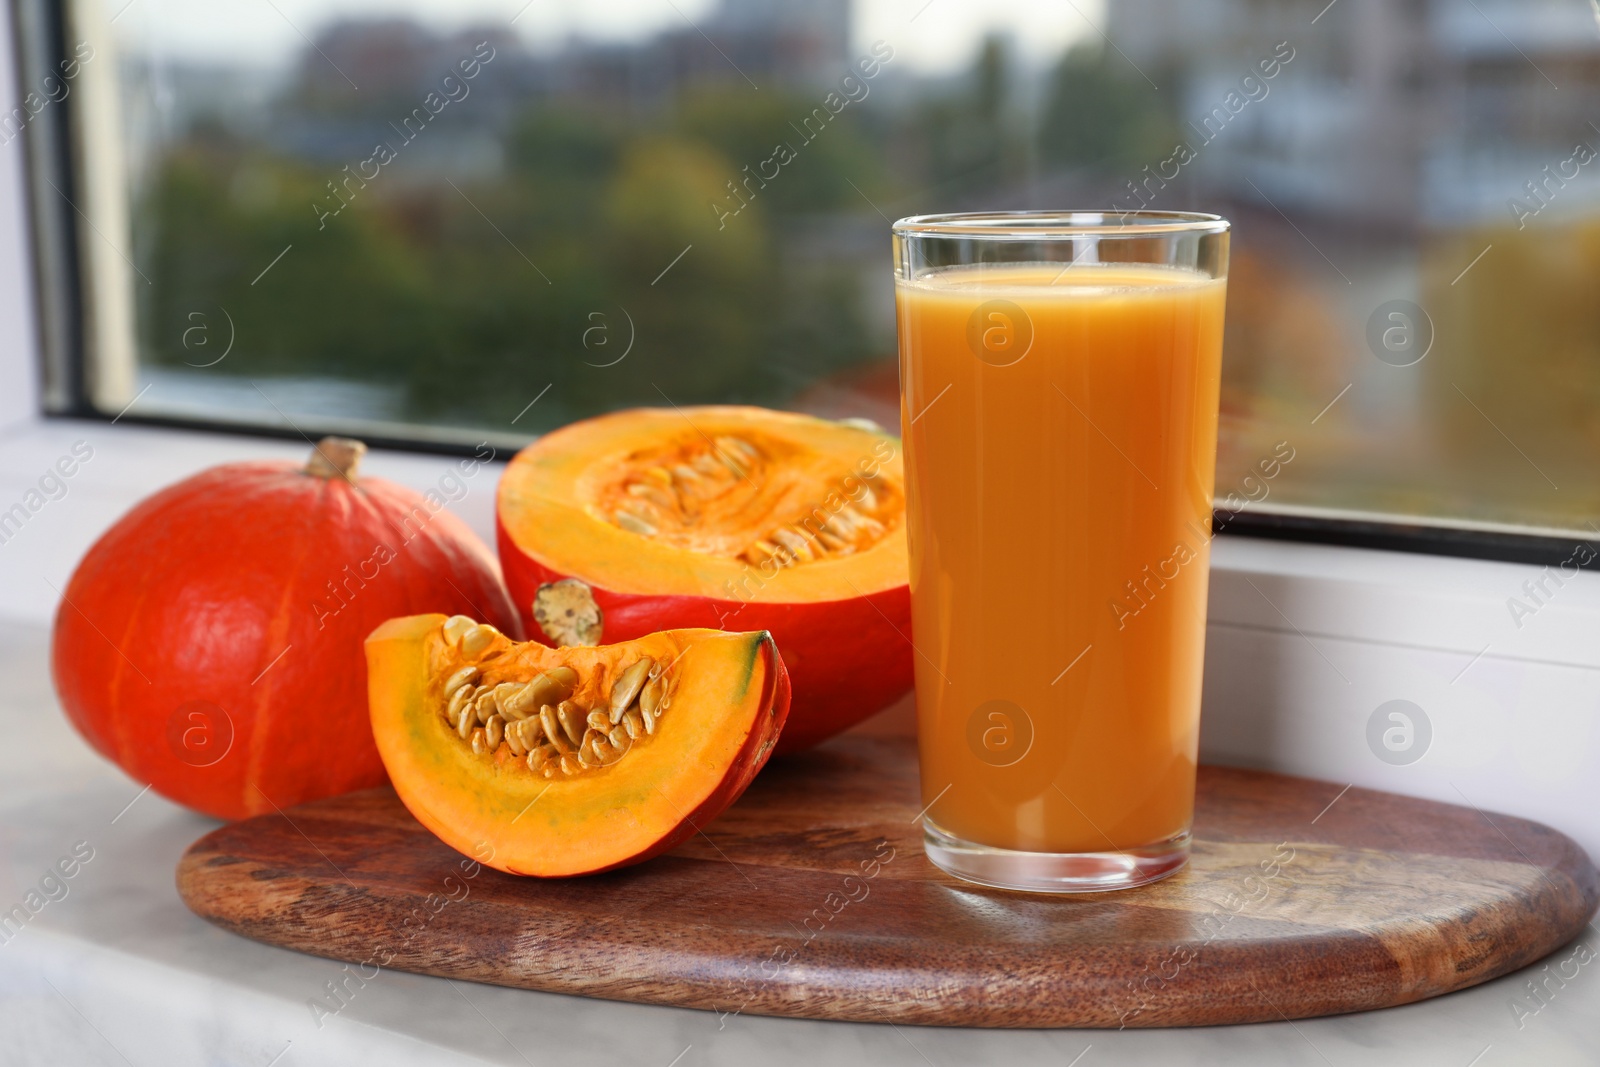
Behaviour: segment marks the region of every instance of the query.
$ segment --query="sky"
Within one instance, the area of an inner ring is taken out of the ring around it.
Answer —
[[[104,19],[112,19],[121,46],[178,59],[272,65],[298,50],[328,22],[341,18],[405,15],[439,30],[499,20],[510,22],[530,45],[555,45],[571,35],[600,40],[636,39],[707,18],[718,0],[231,0],[98,0]],[[994,30],[1011,36],[1023,62],[1048,63],[1075,40],[1098,35],[1093,27],[1104,20],[1104,0],[855,0],[853,38],[860,49],[881,38],[896,47],[896,67],[924,74],[950,73],[968,66],[983,35]]]

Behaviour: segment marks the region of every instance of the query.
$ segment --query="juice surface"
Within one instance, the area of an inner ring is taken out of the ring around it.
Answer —
[[[1054,265],[955,267],[897,283],[922,793],[930,821],[961,839],[1002,848],[1056,852],[1102,851],[1155,843],[1188,830],[1192,815],[1208,572],[1225,282],[1173,267]]]

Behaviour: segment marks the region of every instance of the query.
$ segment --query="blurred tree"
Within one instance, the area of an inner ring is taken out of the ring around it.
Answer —
[[[553,208],[553,218],[592,221],[592,211],[604,186],[594,178],[614,171],[632,130],[615,115],[570,106],[536,105],[523,111],[506,138],[506,161],[512,173],[536,185],[543,200]]]
[[[220,305],[235,322],[235,349],[215,371],[225,374],[321,374],[333,369],[349,377],[402,378],[427,357],[438,325],[426,297],[426,273],[411,249],[371,217],[348,207],[318,232],[312,204],[327,201],[329,195],[305,169],[253,153],[226,156],[203,144],[172,154],[162,163],[138,218],[135,243],[152,284],[139,287],[139,323],[144,359],[171,367],[210,359],[185,349],[182,342],[193,311],[212,316]]]
[[[777,90],[755,94],[740,90],[702,89],[688,93],[680,103],[676,127],[686,137],[702,140],[731,162],[726,178],[740,185],[750,174],[760,178],[765,164],[782,144],[795,154],[793,160],[780,168],[775,179],[751,182],[765,211],[772,216],[868,207],[851,183],[870,196],[885,185],[882,155],[862,133],[861,104],[851,104],[823,124],[813,115],[816,110],[828,115],[821,92],[810,98]],[[807,142],[804,122],[811,118],[813,137]],[[772,175],[775,163],[764,168],[765,174]],[[731,197],[724,186],[720,199]]]
[[[778,403],[833,371],[882,354],[873,346],[861,307],[863,298],[854,249],[831,249],[831,236],[840,232],[825,216],[876,216],[873,201],[891,192],[879,121],[866,106],[873,98],[873,82],[861,82],[868,94],[823,123],[816,111],[828,114],[822,91],[813,96],[723,89],[700,89],[687,94],[680,106],[676,126],[683,134],[712,146],[730,162],[727,177],[752,206],[725,221],[728,230],[755,222],[771,230],[773,303],[763,320],[767,334],[760,359],[752,361],[751,396]],[[775,176],[760,182],[747,177],[774,174],[780,144],[794,154]],[[738,207],[736,195],[724,184],[717,201],[722,211]]]
[[[989,187],[1022,178],[1026,153],[1025,139],[1009,104],[1010,62],[1003,40],[992,35],[983,41],[973,68],[954,92],[927,94],[914,106],[910,120],[923,183],[947,192]]]
[[[1109,55],[1102,46],[1085,44],[1070,49],[1057,67],[1038,133],[1040,156],[1049,163],[1085,166],[1138,166],[1168,156],[1180,138],[1171,100],[1151,86],[1118,55]]]
[[[795,129],[825,98],[721,87],[691,88],[674,104],[670,120],[562,97],[533,103],[502,128],[501,170],[445,183],[423,158],[404,151],[339,212],[320,219],[314,205],[338,208],[327,184],[343,164],[297,157],[302,132],[318,144],[369,132],[351,110],[334,86],[319,94],[291,88],[277,105],[296,137],[251,140],[198,124],[159,160],[135,210],[135,245],[141,267],[154,283],[138,292],[142,358],[171,367],[202,362],[180,344],[190,311],[227,307],[239,339],[230,358],[202,373],[342,379],[401,385],[403,409],[395,416],[432,423],[534,432],[620,405],[740,400],[778,405],[823,375],[877,354],[864,323],[857,250],[827,218],[863,215],[886,184],[885,149],[863,100],[851,104],[808,143]],[[739,204],[727,186],[767,159],[782,142],[796,154],[736,216],[717,218]],[[263,268],[291,244],[293,249],[253,285]]]
[[[616,369],[614,393],[659,405],[664,392],[674,403],[703,402],[753,393],[771,338],[775,265],[760,203],[753,203],[721,230],[708,205],[725,197],[730,162],[704,146],[672,137],[643,137],[631,144],[605,193],[604,255],[616,300],[628,309],[638,328],[636,356]]]

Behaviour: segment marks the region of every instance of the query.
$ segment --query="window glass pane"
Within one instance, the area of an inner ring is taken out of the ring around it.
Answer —
[[[1600,36],[1591,6],[1575,0],[1338,0],[1328,5],[1280,0],[1006,0],[609,0],[605,4],[327,0],[222,5],[200,0],[76,0],[68,37],[94,46],[80,99],[83,172],[115,193],[79,204],[93,226],[93,350],[102,406],[139,396],[138,411],[272,422],[389,424],[404,433],[527,435],[616,406],[739,401],[897,420],[888,221],[905,214],[959,209],[1160,207],[1217,210],[1235,222],[1217,497],[1231,506],[1364,512],[1592,535],[1600,501],[1600,150]]]

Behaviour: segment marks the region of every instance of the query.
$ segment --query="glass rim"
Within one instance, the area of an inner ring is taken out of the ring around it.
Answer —
[[[999,240],[1067,240],[1086,237],[1121,239],[1182,233],[1219,234],[1230,230],[1228,219],[1213,213],[1135,209],[1128,211],[1025,210],[1021,211],[944,213],[904,217],[891,225],[894,236],[938,237]]]

